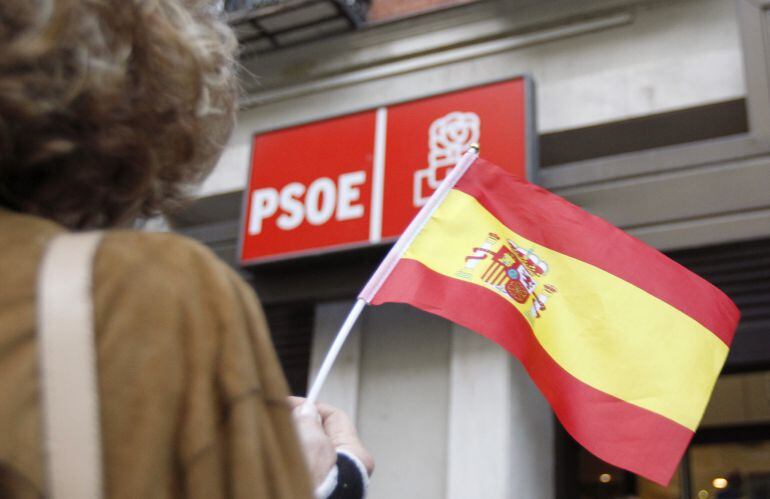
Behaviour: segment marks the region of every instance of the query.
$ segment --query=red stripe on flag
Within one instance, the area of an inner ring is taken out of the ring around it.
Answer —
[[[602,392],[576,379],[553,360],[536,339],[528,322],[509,302],[493,291],[483,287],[436,273],[414,260],[402,259],[373,299],[372,304],[377,305],[387,302],[403,302],[448,319],[481,334],[502,346],[521,361],[567,431],[587,449],[603,460],[646,477],[662,485],[667,485],[694,433],[669,419]]]
[[[530,240],[548,248],[590,264],[614,275],[664,301],[691,317],[711,331],[729,346],[741,314],[736,306],[722,291],[653,248],[618,229],[602,219],[535,185],[525,182],[484,160],[477,160],[457,184],[455,188],[477,199],[480,204],[511,230]]]

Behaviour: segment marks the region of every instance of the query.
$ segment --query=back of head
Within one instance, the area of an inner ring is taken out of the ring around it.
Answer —
[[[235,102],[234,52],[236,44],[228,27],[217,19],[218,15],[211,1],[191,0],[1,0],[0,5],[0,206],[53,219],[71,228],[105,227],[122,223],[138,216],[152,216],[180,199],[189,185],[197,183],[215,164],[232,126]]]

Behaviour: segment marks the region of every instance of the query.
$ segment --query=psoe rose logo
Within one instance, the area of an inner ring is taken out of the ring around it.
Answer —
[[[428,168],[416,171],[414,175],[413,203],[415,207],[422,207],[447,173],[447,169],[455,165],[472,144],[479,142],[481,130],[481,122],[479,117],[476,113],[455,111],[435,120],[429,128],[429,143]]]

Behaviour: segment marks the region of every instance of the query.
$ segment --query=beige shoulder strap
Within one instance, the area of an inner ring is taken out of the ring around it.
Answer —
[[[42,413],[47,463],[48,497],[55,499],[100,499],[103,495],[98,389],[96,369],[91,276],[94,256],[102,234],[94,233],[67,234],[54,238],[47,249],[40,270],[38,285],[38,338],[41,372]]]

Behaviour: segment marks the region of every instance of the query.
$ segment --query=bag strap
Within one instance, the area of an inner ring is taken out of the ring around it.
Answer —
[[[93,316],[92,289],[92,269],[95,254],[102,236],[100,232],[58,235],[51,241],[43,258],[38,284],[38,342],[41,376],[42,415],[47,463],[47,485],[50,499],[100,499],[103,495],[102,457]]]

